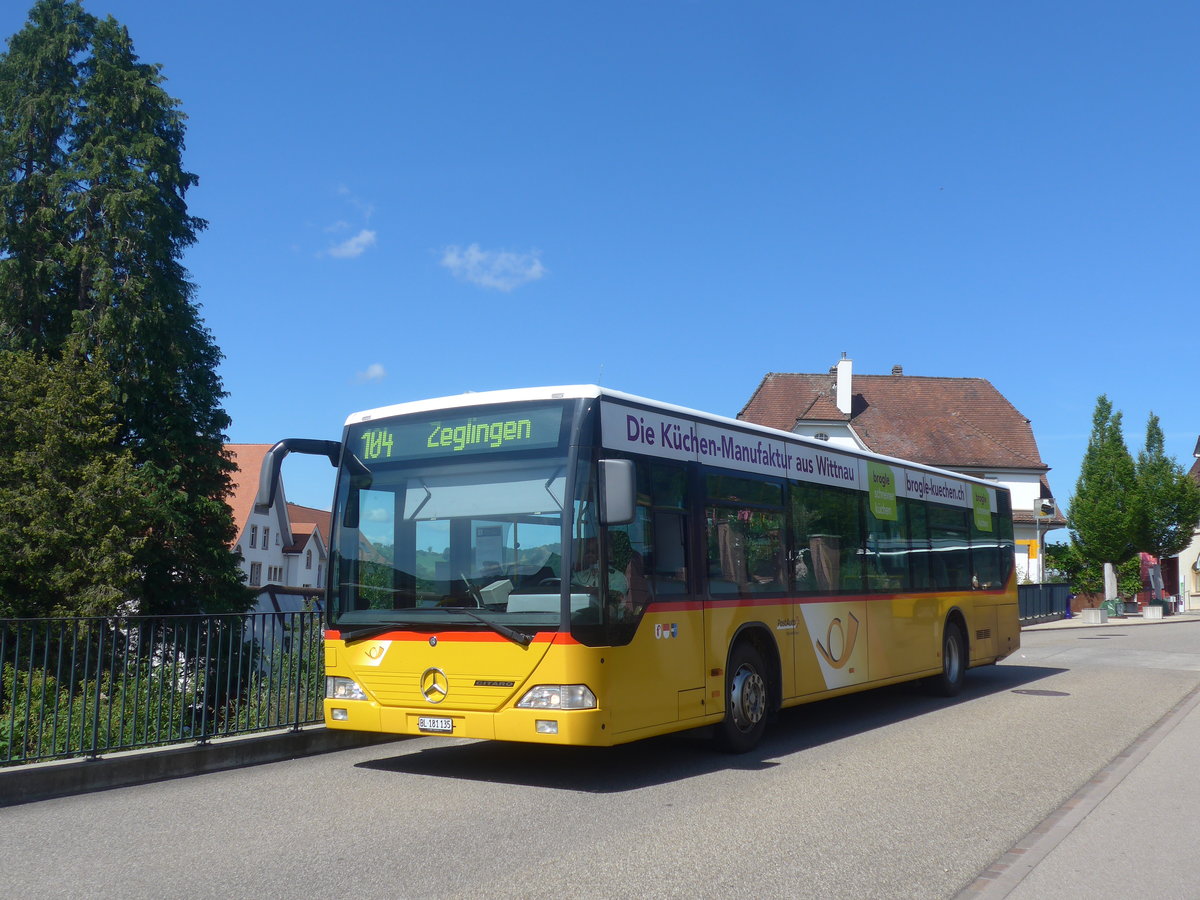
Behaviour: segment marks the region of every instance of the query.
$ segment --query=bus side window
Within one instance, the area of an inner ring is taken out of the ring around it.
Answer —
[[[792,555],[797,590],[815,592],[859,591],[863,586],[864,531],[863,526],[863,496],[861,492],[795,481],[790,487]]]
[[[1007,583],[1015,564],[1014,553],[1014,538],[1011,505],[1011,497],[1007,491],[997,491],[997,511],[993,516],[993,529],[998,536],[1000,555],[999,581],[1002,586]]]
[[[710,593],[744,595],[785,591],[787,584],[787,571],[784,547],[783,482],[778,480],[746,478],[713,470],[706,475],[707,558]]]
[[[910,582],[913,590],[928,590],[935,587],[931,573],[931,554],[926,507],[919,501],[912,499],[905,499],[900,502],[906,509],[910,544],[909,563]]]
[[[654,510],[654,537],[655,551],[650,573],[655,594],[661,596],[681,595],[688,593],[685,518],[683,514],[670,511]]]
[[[988,519],[989,530],[985,531],[978,528],[973,513],[970,518],[971,561],[972,587],[976,589],[994,589],[1002,586],[1000,552],[1000,536],[997,532],[996,514],[989,514]]]
[[[894,592],[909,588],[908,567],[909,552],[906,524],[906,508],[903,503],[897,502],[896,507],[896,520],[878,519],[867,504],[868,533],[867,538],[867,588],[875,591]]]
[[[637,508],[635,522],[609,530],[614,566],[624,574],[626,585],[624,596],[614,598],[613,616],[617,622],[638,618],[652,598],[678,596],[688,593],[686,533],[686,471],[683,467],[638,460],[636,464],[637,486]]]
[[[932,504],[927,507],[932,551],[931,557],[934,586],[938,589],[966,589],[971,587],[971,580],[967,521],[968,511],[963,508]]]
[[[649,583],[645,574],[645,559],[651,548],[648,510],[642,506],[638,506],[634,523],[611,528],[609,534],[613,570],[624,579],[623,592],[614,588],[614,576],[609,577],[609,598],[611,606],[611,617],[615,622],[629,621],[639,617],[650,600]]]

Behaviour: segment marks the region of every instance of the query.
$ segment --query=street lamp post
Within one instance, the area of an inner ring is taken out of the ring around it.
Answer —
[[[1043,608],[1045,608],[1044,597],[1045,568],[1040,523],[1042,518],[1052,516],[1055,510],[1054,498],[1042,497],[1035,501],[1033,511],[1035,522],[1035,545],[1038,574],[1037,582],[1039,586],[1039,600]]]

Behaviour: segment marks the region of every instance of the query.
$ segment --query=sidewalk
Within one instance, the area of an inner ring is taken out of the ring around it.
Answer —
[[[1139,614],[1120,617],[1110,616],[1107,622],[1101,624],[1085,623],[1077,611],[1071,619],[1064,619],[1023,626],[1021,631],[1032,631],[1083,628],[1105,628],[1125,626],[1164,625],[1189,623],[1200,623],[1200,610],[1190,610],[1179,614],[1153,619],[1143,617]]]
[[[1200,843],[1200,822],[1194,813],[1200,806],[1200,779],[1189,776],[1200,767],[1200,690],[1198,686],[959,894],[958,900],[1115,900],[1138,896],[1164,900],[1200,898],[1200,877],[1191,854],[1180,850]],[[1200,623],[1200,613],[1195,611],[1155,620],[1136,616],[1113,618],[1103,625],[1084,624],[1079,617],[1031,626],[1022,630],[1058,630]]]
[[[0,807],[113,788],[122,787],[295,758],[397,740],[399,736],[326,729],[322,724],[294,730],[283,730],[215,739],[203,744],[184,744],[110,753],[95,759],[73,759],[18,765],[0,769]]]

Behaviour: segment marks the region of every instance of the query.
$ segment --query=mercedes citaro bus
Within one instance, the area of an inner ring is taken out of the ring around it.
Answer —
[[[326,726],[335,729],[580,745],[613,745],[673,731],[710,725],[725,748],[741,752],[756,745],[774,711],[823,698],[919,678],[944,695],[958,693],[968,668],[997,662],[1019,647],[1010,496],[997,484],[593,386],[567,386],[479,393],[394,405],[349,416],[340,441],[284,440],[264,460],[258,507],[272,503],[282,460],[290,451],[326,455],[337,469],[326,599]]]

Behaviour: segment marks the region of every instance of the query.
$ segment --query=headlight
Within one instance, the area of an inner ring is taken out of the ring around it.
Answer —
[[[327,676],[326,681],[326,698],[338,700],[368,700],[367,696],[361,687],[353,680],[345,677]]]
[[[548,709],[592,709],[597,707],[597,701],[593,692],[585,685],[540,685],[528,691],[516,705],[521,708]]]

